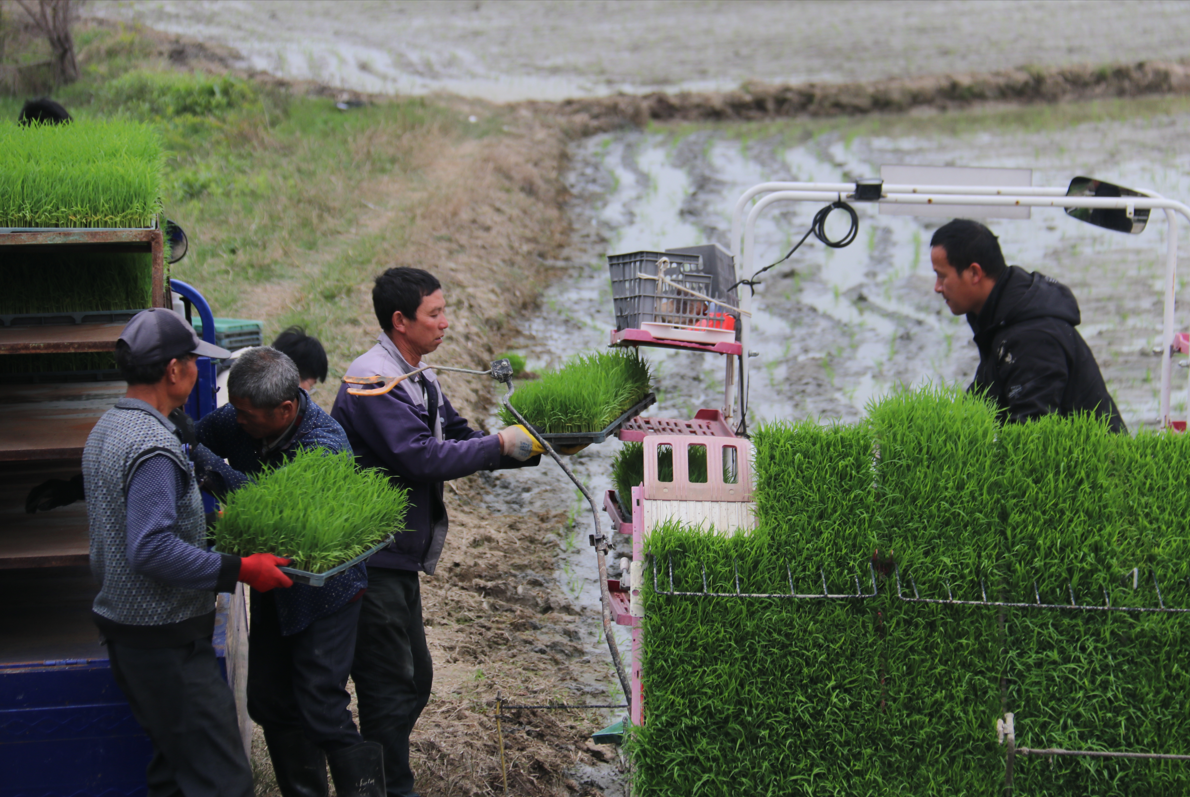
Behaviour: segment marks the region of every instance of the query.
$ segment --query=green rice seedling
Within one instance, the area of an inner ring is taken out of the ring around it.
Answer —
[[[5,290],[0,293],[0,314],[64,313],[143,309],[152,306],[152,259],[148,253],[126,253],[120,254],[90,253],[86,255],[45,252],[34,255],[17,254],[4,264]]]
[[[242,556],[265,551],[293,559],[291,566],[316,573],[324,572],[365,552],[392,533],[402,531],[407,503],[406,491],[395,488],[379,470],[357,470],[352,452],[331,454],[320,448],[299,452],[287,465],[263,470],[253,483],[230,494],[213,532],[217,549],[224,552]]]
[[[994,445],[998,428],[993,409],[981,399],[952,388],[928,387],[917,391],[897,390],[869,409],[879,455],[876,469],[877,547],[889,553],[905,580],[915,578],[926,596],[945,599],[948,586],[959,599],[980,599],[980,581],[996,586],[1004,569],[1000,497]],[[1000,679],[1004,645],[995,609],[903,603],[890,595],[896,585],[888,578],[886,585],[884,653],[886,665],[886,707],[881,741],[888,752],[880,765],[887,793],[926,794],[944,782],[956,793],[984,793],[1003,776],[1003,758],[989,729],[1003,712]]]
[[[1185,487],[1190,476],[1190,441],[1183,435],[1143,433],[1135,439],[1112,434],[1097,417],[1049,418],[1001,430],[1005,490],[1010,499],[1005,529],[1012,561],[1011,588],[1019,595],[1032,596],[1034,588],[1047,603],[1068,604],[1072,585],[1079,603],[1103,604],[1105,589],[1115,606],[1157,606],[1158,600],[1149,572],[1158,573],[1167,605],[1189,606],[1186,526],[1190,508]],[[1011,652],[1007,698],[1017,717],[1019,745],[1142,752],[1186,753],[1190,723],[1183,706],[1190,682],[1183,656],[1188,635],[1187,618],[1176,615],[1110,613],[1017,609],[1007,613],[1006,625]],[[1031,794],[1186,794],[1187,772],[1177,763],[1065,758],[1052,763],[1026,758],[1017,768],[1015,780]]]
[[[875,761],[880,749],[864,742],[880,721],[879,653],[876,626],[866,608],[843,602],[668,597],[655,592],[651,573],[645,577],[644,727],[635,729],[629,743],[636,770],[634,789],[645,795],[691,795],[879,793]],[[763,427],[755,438],[759,528],[752,534],[728,538],[671,524],[652,532],[647,550],[662,574],[660,588],[668,589],[667,562],[674,562],[674,586],[679,590],[701,590],[704,566],[710,591],[733,592],[737,567],[746,591],[787,592],[791,572],[799,592],[820,589],[822,571],[835,591],[851,590],[856,553],[872,550],[871,434],[866,427],[823,428],[809,424]]]
[[[11,375],[78,372],[116,372],[117,367],[114,352],[85,352],[79,353],[29,354],[0,356],[0,374]]]
[[[661,576],[658,590],[648,570],[644,586],[644,725],[629,736],[638,793],[650,796],[688,794],[923,795],[1000,793],[1004,783],[1004,754],[993,733],[995,719],[1013,711],[1020,746],[1186,754],[1190,719],[1184,709],[1190,674],[1184,663],[1190,624],[1186,615],[924,604],[897,599],[893,565],[900,568],[907,596],[914,578],[923,597],[1020,601],[1069,605],[1072,585],[1077,602],[1141,607],[1160,603],[1149,573],[1159,574],[1165,605],[1190,608],[1190,436],[1169,434],[1114,435],[1095,417],[1048,417],[1018,425],[998,426],[993,408],[980,399],[952,389],[899,390],[870,408],[868,422],[823,430],[813,424],[764,426],[754,438],[757,530],[731,538],[670,524],[652,532],[647,549]],[[1180,795],[1190,791],[1190,770],[1175,762],[1031,757],[1016,759],[1016,791],[1033,795],[1103,794]],[[850,592],[855,565],[873,561],[880,593],[874,599],[833,601],[666,596],[671,560],[676,589],[717,592],[751,592],[818,591],[824,577],[833,592]]]
[[[25,227],[126,228],[151,226],[161,210],[164,156],[159,134],[149,125],[123,120],[78,120],[67,125],[0,125],[0,227]]]
[[[545,434],[595,432],[605,428],[623,413],[646,396],[651,389],[651,378],[647,362],[634,350],[613,350],[572,357],[557,370],[543,372],[538,380],[518,386],[510,399],[513,406],[540,432]],[[506,408],[500,407],[500,420],[510,426],[518,422]]]
[[[631,498],[631,488],[642,485],[644,481],[644,447],[642,443],[630,442],[623,445],[613,461],[612,478],[624,520],[632,520]],[[688,473],[691,480],[697,483],[705,483],[707,479],[707,452],[705,446],[691,446],[688,450]],[[672,449],[667,446],[658,448],[658,478],[662,481],[673,481],[673,458]]]

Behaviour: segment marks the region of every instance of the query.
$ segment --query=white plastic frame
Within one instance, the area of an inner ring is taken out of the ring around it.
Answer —
[[[1168,232],[1167,239],[1160,401],[1162,427],[1170,426],[1170,405],[1172,354],[1175,335],[1174,322],[1178,240],[1177,213],[1190,222],[1190,207],[1149,190],[1137,189],[1143,197],[1101,198],[1067,197],[1065,188],[1033,187],[905,185],[884,184],[881,203],[906,204],[1051,207],[1058,208],[1148,209],[1165,211]],[[839,200],[854,202],[855,183],[766,182],[756,185],[744,192],[736,202],[732,219],[731,248],[738,279],[751,279],[755,268],[755,224],[762,212],[771,205],[781,202],[806,202],[827,203]],[[749,373],[750,317],[741,314],[742,365],[738,406],[741,420],[746,419]],[[751,291],[740,290],[740,309],[751,312],[752,307]]]

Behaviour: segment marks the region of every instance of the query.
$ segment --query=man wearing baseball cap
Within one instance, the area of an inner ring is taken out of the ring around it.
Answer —
[[[93,604],[93,618],[106,643],[113,675],[155,748],[147,773],[150,793],[179,793],[191,797],[250,797],[253,792],[252,774],[237,727],[233,694],[221,676],[212,642],[215,620],[215,593],[234,589],[237,580],[262,591],[291,586],[291,580],[277,568],[289,561],[265,552],[243,558],[207,551],[204,510],[184,434],[167,416],[185,403],[197,379],[197,355],[226,359],[230,352],[200,340],[190,325],[172,310],[158,308],[139,312],[123,330],[116,349],[117,366],[128,385],[124,398],[103,415],[87,439],[82,462],[90,529],[90,563],[100,588]]]

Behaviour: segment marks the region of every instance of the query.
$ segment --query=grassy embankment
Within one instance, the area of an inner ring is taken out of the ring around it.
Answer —
[[[344,113],[330,97],[307,94],[294,87],[227,76],[184,73],[170,67],[151,33],[95,26],[77,32],[83,79],[53,95],[79,119],[124,116],[152,123],[162,131],[167,152],[164,211],[189,233],[190,252],[170,273],[200,289],[220,316],[263,319],[266,340],[293,322],[306,325],[327,346],[333,380],[369,345],[378,328],[370,307],[370,279],[394,264],[425,266],[442,278],[456,323],[437,361],[469,366],[488,362],[515,332],[517,319],[534,304],[545,270],[542,261],[552,257],[566,236],[558,177],[564,158],[564,142],[526,114],[516,116],[486,105],[386,97]],[[466,383],[454,400],[468,408],[486,403],[487,385]],[[0,118],[15,120],[23,98],[1,97]],[[334,391],[328,385],[316,397],[328,405]]]

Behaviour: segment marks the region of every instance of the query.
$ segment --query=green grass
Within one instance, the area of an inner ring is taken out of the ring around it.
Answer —
[[[1021,746],[1184,753],[1190,727],[1183,696],[1190,691],[1190,672],[1183,660],[1190,633],[1187,616],[929,605],[900,601],[891,572],[878,576],[880,595],[861,601],[684,598],[658,595],[647,575],[644,592],[645,723],[630,739],[638,795],[998,795],[1004,782],[1004,750],[995,743],[994,721],[1014,711]],[[703,564],[712,591],[734,592],[737,571],[744,591],[788,592],[787,566],[800,593],[820,590],[822,573],[834,592],[853,591],[856,568],[866,589],[866,566],[877,550],[916,580],[923,596],[978,599],[982,578],[990,598],[1032,601],[1034,580],[1046,602],[1067,604],[1072,583],[1080,603],[1101,603],[1107,587],[1114,605],[1157,605],[1146,571],[1160,573],[1167,605],[1189,606],[1190,436],[1166,434],[1114,435],[1095,417],[1047,418],[1023,425],[997,426],[992,408],[963,392],[930,388],[896,392],[873,406],[861,424],[821,428],[812,423],[764,426],[754,437],[758,529],[729,539],[673,524],[653,531],[647,550],[664,569],[672,556],[677,590],[701,590]],[[1190,769],[1171,763],[1033,757],[1016,760],[1017,792],[1038,795],[1100,794],[1181,795],[1190,787]],[[1131,568],[1142,568],[1140,590],[1131,591]]]
[[[402,532],[407,503],[406,491],[395,488],[379,470],[357,470],[352,452],[329,454],[323,448],[300,452],[286,465],[262,471],[253,483],[228,495],[213,533],[217,549],[240,557],[266,551],[293,559],[291,566],[316,573],[324,572],[366,551],[392,533]]]
[[[367,346],[372,335],[366,294],[380,264],[400,260],[414,230],[436,223],[415,218],[453,198],[423,175],[426,153],[502,132],[503,114],[488,113],[482,124],[468,124],[466,114],[424,98],[396,98],[343,113],[331,98],[305,95],[273,85],[199,73],[182,74],[154,58],[156,44],[133,29],[81,29],[77,31],[83,77],[54,94],[80,123],[133,122],[149,126],[161,139],[166,157],[160,196],[165,214],[186,229],[191,247],[184,260],[167,268],[169,275],[198,287],[220,317],[264,317],[266,340],[292,324],[304,324],[327,348],[333,379]],[[24,98],[0,96],[0,118],[15,120]],[[382,226],[361,226],[361,217],[374,215],[367,202],[393,214]]]
[[[624,520],[632,520],[631,489],[644,483],[644,447],[642,443],[630,442],[623,445],[613,461],[612,472],[612,480],[623,514]],[[692,482],[704,484],[707,480],[707,451],[705,446],[692,446],[687,449],[689,478]],[[665,482],[673,481],[673,452],[670,446],[658,447],[658,479]]]
[[[97,120],[81,119],[67,125],[0,125],[0,227],[151,227],[162,206],[164,156],[160,134],[149,125],[122,119]]]
[[[517,387],[510,400],[513,406],[535,427],[545,434],[600,431],[649,393],[651,379],[647,362],[634,350],[614,350],[572,357],[559,369],[543,372],[538,380]],[[500,408],[500,419],[506,426],[519,423],[505,407]]]

